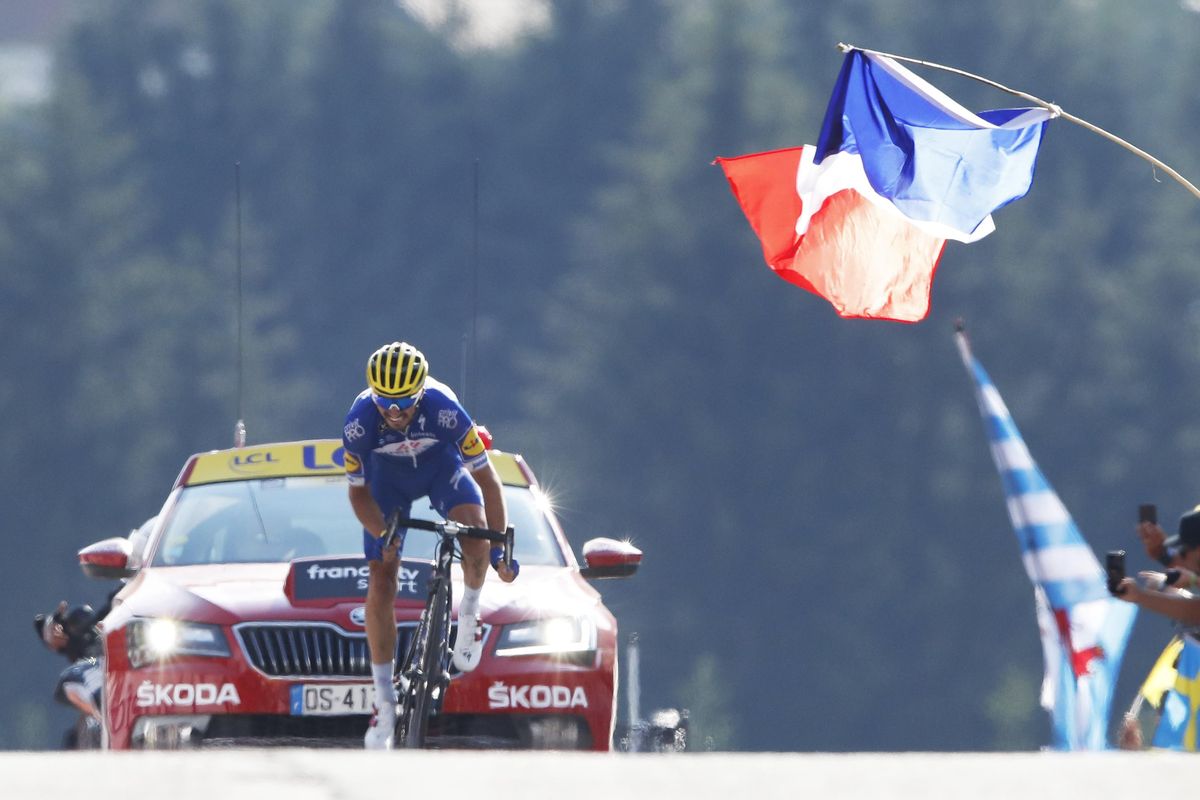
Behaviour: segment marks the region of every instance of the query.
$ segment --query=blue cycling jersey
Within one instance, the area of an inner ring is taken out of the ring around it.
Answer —
[[[343,434],[346,473],[351,485],[374,485],[380,477],[386,481],[388,474],[402,480],[414,471],[433,468],[447,457],[452,457],[472,472],[487,465],[487,454],[474,423],[449,387],[429,377],[413,418],[406,430],[400,431],[390,428],[372,399],[370,390],[363,391],[354,401],[347,416]],[[386,475],[375,475],[382,470]]]
[[[427,495],[433,508],[446,518],[454,507],[466,504],[483,505],[482,493],[470,473],[486,466],[488,459],[483,443],[473,422],[448,386],[427,377],[424,392],[406,430],[395,430],[388,426],[367,389],[356,398],[347,416],[343,434],[345,472],[351,486],[367,486],[385,517],[398,510],[406,517],[413,501]],[[381,541],[363,529],[364,554],[370,561],[382,558]]]

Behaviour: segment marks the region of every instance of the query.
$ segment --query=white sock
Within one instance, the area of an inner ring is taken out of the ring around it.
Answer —
[[[468,616],[478,617],[479,603],[481,588],[477,588],[473,589],[464,585],[464,588],[459,607],[459,619]]]
[[[394,661],[380,664],[372,663],[371,668],[377,698],[385,698],[382,703],[396,703],[394,684]]]

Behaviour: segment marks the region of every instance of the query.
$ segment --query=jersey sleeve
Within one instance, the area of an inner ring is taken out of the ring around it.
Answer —
[[[426,395],[435,403],[431,411],[436,415],[434,422],[438,437],[448,445],[454,448],[466,468],[471,472],[486,466],[488,461],[485,448],[474,422],[458,400],[452,390],[438,382],[433,393],[427,389]]]
[[[475,425],[471,424],[465,435],[457,443],[459,453],[466,468],[472,472],[482,468],[488,463],[488,457],[482,440]]]
[[[368,423],[362,417],[360,404],[356,402],[347,415],[343,432],[344,464],[348,482],[352,486],[366,486],[367,476],[366,471],[369,460],[370,445],[366,434]]]

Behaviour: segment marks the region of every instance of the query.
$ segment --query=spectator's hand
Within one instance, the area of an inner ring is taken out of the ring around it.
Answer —
[[[1131,714],[1125,714],[1122,725],[1119,732],[1118,741],[1119,748],[1123,750],[1141,750],[1143,747],[1143,739],[1140,725],[1136,716]]]
[[[46,618],[42,630],[43,641],[50,650],[58,652],[65,648],[68,642],[68,638],[62,621],[68,608],[67,600],[63,600],[58,605],[54,612]]]
[[[1142,594],[1142,590],[1134,579],[1127,576],[1120,581],[1112,595],[1129,603],[1130,602],[1136,603]]]
[[[1140,522],[1136,529],[1136,533],[1143,545],[1148,558],[1158,561],[1164,555],[1166,535],[1162,528],[1157,523],[1147,522]]]

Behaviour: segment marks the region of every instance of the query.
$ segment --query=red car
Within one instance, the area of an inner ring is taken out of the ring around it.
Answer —
[[[340,441],[316,440],[215,451],[190,457],[158,516],[129,538],[108,539],[79,551],[82,568],[94,577],[129,578],[102,626],[105,649],[104,733],[108,748],[118,749],[243,744],[361,744],[373,698],[363,616],[367,569],[361,550],[361,528],[349,506]],[[502,480],[522,572],[512,585],[490,576],[481,598],[486,635],[483,660],[472,673],[454,675],[430,734],[440,745],[608,750],[612,748],[617,680],[617,623],[586,579],[632,575],[642,559],[636,547],[609,539],[592,539],[582,548],[587,566],[580,568],[544,493],[521,456],[491,450],[491,459]],[[433,535],[413,530],[407,536],[396,604],[401,655],[425,601],[425,583],[432,565]],[[413,515],[437,518],[424,500],[414,505]]]

